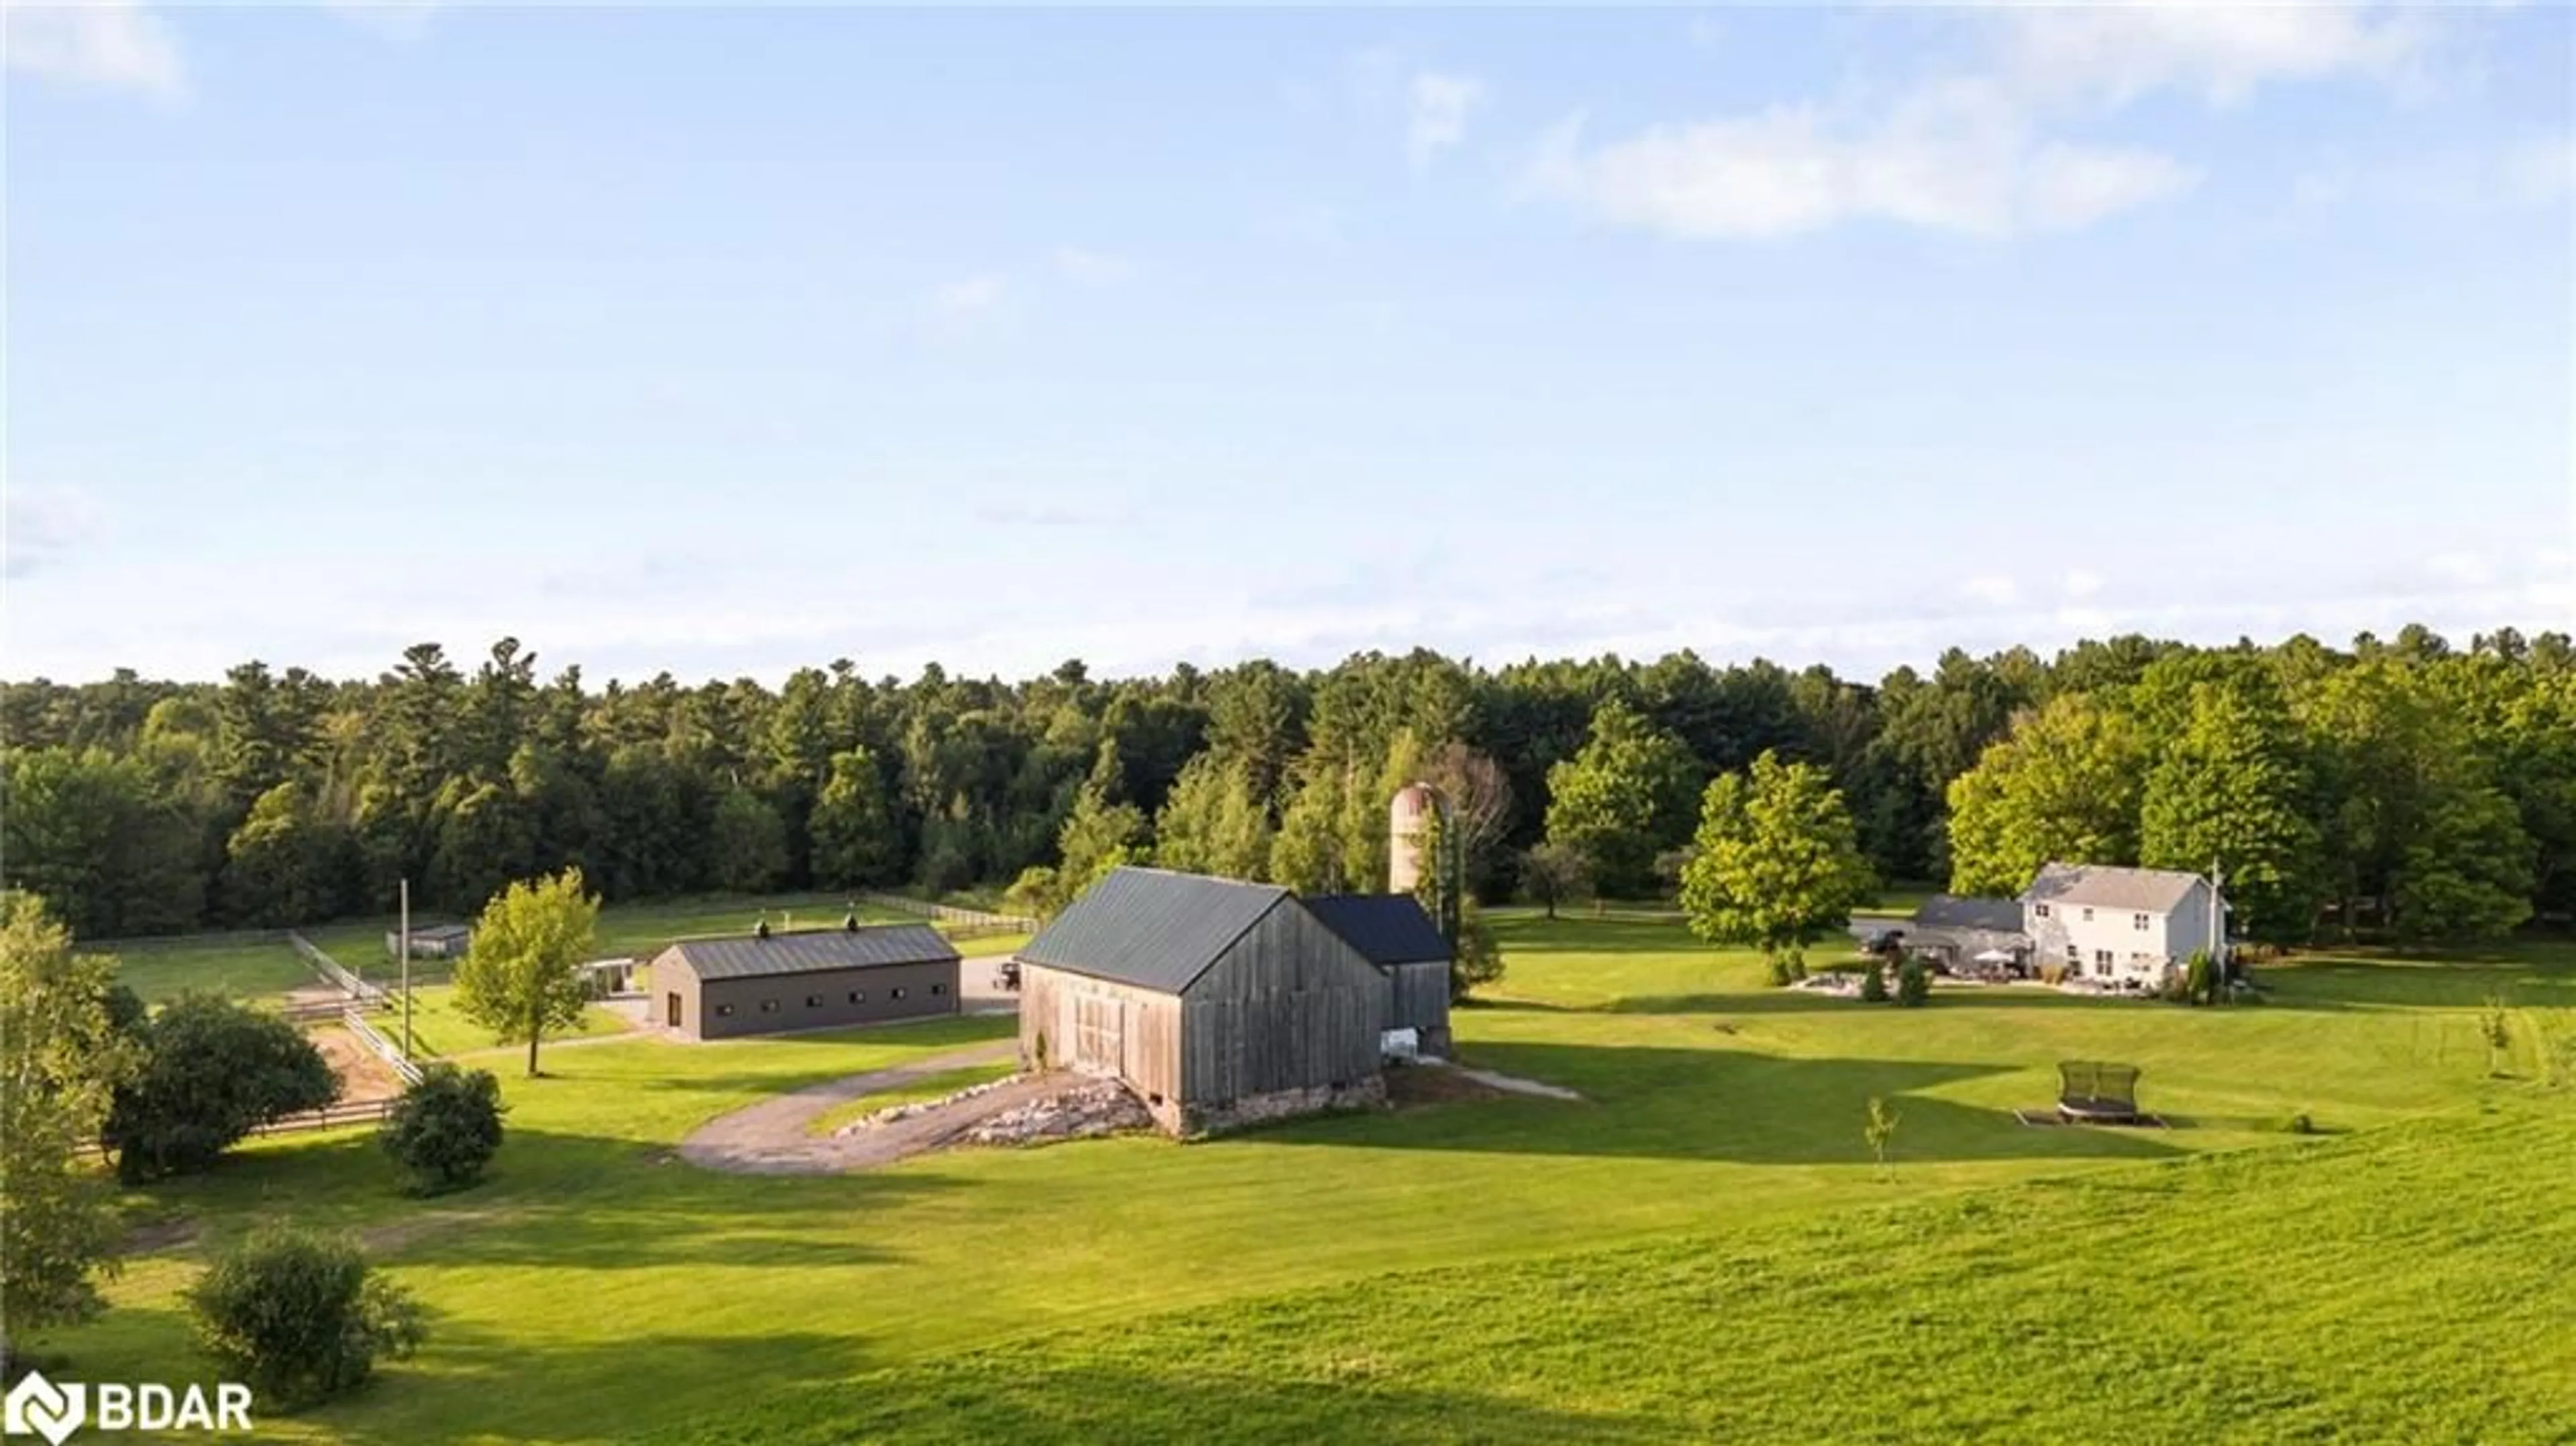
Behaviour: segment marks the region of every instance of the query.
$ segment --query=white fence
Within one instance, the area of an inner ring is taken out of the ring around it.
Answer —
[[[366,1018],[360,1007],[353,1004],[343,1009],[342,1020],[346,1027],[359,1041],[386,1061],[407,1084],[416,1084],[423,1078],[421,1069],[403,1054],[401,1050]]]
[[[941,904],[906,896],[889,894],[862,894],[859,900],[873,906],[922,918],[947,926],[944,931],[952,938],[968,938],[988,935],[1034,933],[1039,925],[1033,919]]]
[[[340,988],[353,1003],[380,1008],[389,1004],[389,993],[380,986],[360,979],[301,934],[290,931],[286,937],[298,954],[326,981]]]

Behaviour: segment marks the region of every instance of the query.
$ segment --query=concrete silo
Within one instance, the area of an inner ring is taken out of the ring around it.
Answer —
[[[1436,796],[1428,786],[1416,782],[1399,790],[1391,800],[1389,816],[1389,892],[1401,894],[1414,894],[1422,876],[1421,846],[1437,807]]]

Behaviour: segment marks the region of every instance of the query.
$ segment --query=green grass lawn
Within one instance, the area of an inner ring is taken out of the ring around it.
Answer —
[[[669,1148],[699,1122],[786,1089],[1010,1032],[991,1018],[699,1046],[640,1039],[557,1050],[535,1082],[504,1072],[511,1137],[483,1188],[431,1203],[405,1200],[365,1134],[266,1141],[207,1176],[135,1193],[136,1213],[194,1221],[194,1240],[129,1263],[100,1322],[35,1342],[92,1379],[205,1379],[175,1296],[213,1250],[269,1215],[352,1231],[437,1313],[430,1347],[353,1398],[271,1427],[284,1436],[347,1442],[883,1439],[1526,1439],[2333,1439],[2345,1411],[2355,1439],[2517,1440],[2505,1402],[2570,1403],[2530,1389],[2574,1322],[2549,1286],[2574,1272],[2562,1205],[2576,1184],[2567,1092],[2541,1082],[2576,1010],[2576,948],[2511,950],[2466,964],[2328,958],[2272,969],[2271,1003],[2215,1011],[2014,991],[1946,991],[1915,1012],[1763,989],[1756,957],[1698,947],[1669,919],[1499,917],[1509,996],[1456,1017],[1469,1059],[1582,1090],[1582,1103],[1513,1098],[1309,1121],[1200,1145],[1132,1137],[1026,1152],[951,1152],[868,1175],[819,1179],[712,1175],[671,1160]],[[2138,1132],[2024,1128],[2009,1111],[2053,1098],[2055,1061],[2077,1056],[2143,1065],[2142,1099],[2180,1127]],[[2512,1079],[2488,1079],[2477,1008],[2492,990],[2513,1010]],[[1884,1178],[1859,1130],[1873,1095],[1904,1116]],[[2241,1340],[2237,1361],[2195,1375],[2183,1364],[2216,1339]],[[2300,1140],[2280,1128],[2297,1111],[2337,1134]]]
[[[828,1109],[808,1123],[808,1133],[827,1136],[846,1125],[884,1109],[941,1099],[960,1090],[1007,1077],[1016,1072],[1016,1064],[1000,1064],[943,1071],[920,1077],[912,1084],[864,1095]]]
[[[251,943],[215,936],[201,941],[162,943],[119,949],[117,977],[147,1001],[159,1002],[191,989],[258,998],[274,997],[315,981],[315,974],[284,941]]]
[[[414,988],[411,1028],[417,1057],[463,1057],[485,1068],[504,1069],[524,1057],[525,1045],[497,1045],[490,1030],[465,1019],[455,1008],[454,985],[438,985]],[[591,1006],[576,1027],[549,1036],[540,1049],[541,1067],[552,1069],[552,1057],[545,1048],[556,1041],[627,1033],[628,1022],[603,1007]],[[398,1005],[369,1017],[388,1038],[400,1042],[403,1014]]]

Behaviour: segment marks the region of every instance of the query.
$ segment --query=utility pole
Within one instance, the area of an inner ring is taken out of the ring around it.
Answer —
[[[400,880],[400,895],[398,933],[398,951],[403,1004],[403,1049],[406,1060],[414,1057],[414,1042],[412,1028],[412,996],[409,981],[409,967],[411,956],[409,925],[408,882],[407,877]]]
[[[2223,873],[2217,860],[2213,859],[2211,870],[2212,897],[2208,933],[2208,953],[2218,979],[2225,980],[2229,975],[2223,951],[2224,910],[2223,885]]]

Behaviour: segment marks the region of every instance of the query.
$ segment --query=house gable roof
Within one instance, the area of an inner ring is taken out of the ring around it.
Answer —
[[[2002,933],[2019,933],[2024,926],[2023,905],[2020,900],[1934,894],[1925,899],[1914,913],[1912,921],[1915,927],[1978,930]]]
[[[1182,993],[1243,935],[1290,896],[1286,888],[1144,868],[1122,866],[1080,896],[1017,953],[1020,961],[1173,994]]]
[[[1382,968],[1400,964],[1451,961],[1453,950],[1415,898],[1402,894],[1345,894],[1303,897],[1300,901],[1329,929],[1342,938],[1373,964]]]
[[[2172,913],[2204,879],[2196,873],[2100,865],[2074,865],[2052,862],[2043,865],[2031,886],[2021,895],[2023,902],[2084,905],[2151,913]]]
[[[956,961],[961,957],[953,945],[928,924],[909,923],[838,929],[683,940],[673,943],[660,958],[677,958],[702,981]]]

